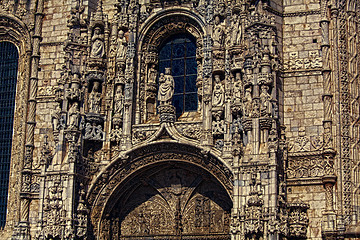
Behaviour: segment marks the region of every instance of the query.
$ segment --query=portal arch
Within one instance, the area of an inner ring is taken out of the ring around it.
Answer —
[[[121,230],[121,220],[130,221],[126,216],[136,213],[149,204],[154,207],[154,201],[161,205],[155,204],[156,207],[163,206],[159,211],[168,212],[168,219],[174,220],[176,216],[171,214],[174,204],[167,196],[173,195],[170,199],[179,198],[182,202],[178,212],[182,214],[188,212],[186,219],[191,219],[194,214],[196,201],[207,201],[221,216],[222,221],[219,225],[222,230],[216,230],[216,234],[226,234],[229,222],[227,222],[232,204],[232,198],[233,176],[230,170],[216,157],[193,146],[175,143],[162,143],[150,144],[130,152],[127,159],[120,159],[107,168],[98,178],[89,192],[88,201],[91,208],[90,216],[94,234],[98,236],[106,234],[111,226]],[[181,185],[175,183],[168,186],[169,181],[156,181],[145,187],[154,198],[144,200],[144,196],[138,196],[145,201],[133,203],[132,207],[128,207],[133,211],[124,213],[118,206],[129,204],[128,200],[135,199],[136,194],[146,192],[140,190],[142,184],[147,182],[147,179],[164,179],[172,171],[174,180],[176,176],[181,179],[186,178]],[[204,227],[202,232],[198,229],[186,230],[183,234],[212,234],[209,227]],[[178,234],[173,227],[173,232],[167,234],[170,236]],[[204,186],[213,186],[210,190],[206,190]],[[225,199],[219,200],[219,196],[226,196]],[[205,195],[210,191],[214,195]],[[114,224],[115,219],[118,225]],[[161,233],[166,235],[166,232]]]

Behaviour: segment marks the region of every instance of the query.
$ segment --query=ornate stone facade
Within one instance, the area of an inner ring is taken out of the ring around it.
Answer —
[[[277,239],[334,239],[355,238],[359,231],[356,225],[360,216],[360,81],[359,2],[355,0],[182,0],[47,0],[26,1],[2,0],[0,8],[0,41],[9,41],[18,47],[19,63],[6,226],[0,232],[0,239],[230,239],[234,240]],[[180,65],[174,49],[165,51],[165,44],[186,38],[184,50],[183,95],[179,96],[179,77],[175,73]],[[187,60],[193,50],[193,73]],[[183,96],[183,106],[176,103]]]

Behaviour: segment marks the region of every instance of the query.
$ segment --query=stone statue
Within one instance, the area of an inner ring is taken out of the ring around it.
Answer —
[[[100,111],[101,93],[97,91],[99,91],[99,87],[100,83],[98,82],[94,82],[93,88],[91,93],[89,95],[89,112],[99,114],[100,112]]]
[[[126,56],[127,47],[127,43],[123,30],[121,30],[119,31],[118,40],[118,45],[117,49],[116,58],[118,60],[125,60]]]
[[[240,103],[241,101],[241,99],[242,85],[241,81],[237,81],[236,83],[235,81],[233,92],[234,102],[236,103]]]
[[[260,98],[261,102],[261,114],[262,116],[266,115],[270,115],[271,113],[271,95],[267,92],[269,91],[269,87],[266,85],[262,85],[261,88]]]
[[[235,15],[234,18],[234,22],[232,30],[232,44],[235,45],[239,45],[241,43],[242,31],[240,21],[240,17],[237,15]]]
[[[150,84],[154,84],[156,83],[157,71],[155,68],[155,64],[152,64],[148,72],[148,83]]]
[[[123,85],[118,85],[116,90],[114,104],[114,117],[122,117],[123,115],[124,100],[123,89]]]
[[[78,102],[74,102],[69,109],[68,113],[69,115],[69,128],[76,128],[78,124],[79,120],[79,114],[78,116],[79,110],[79,104]]]
[[[174,79],[171,75],[171,68],[165,68],[165,74],[161,73],[160,75],[159,82],[158,101],[160,102],[160,105],[164,105],[171,104],[171,102],[174,92]]]
[[[252,99],[251,92],[252,92],[251,88],[247,88],[245,91],[244,104],[244,113],[245,117],[251,117],[252,107]]]
[[[222,107],[224,103],[224,88],[222,84],[220,79],[220,75],[215,75],[215,83],[213,92],[212,105],[214,107]]]
[[[222,24],[221,23],[220,17],[217,14],[215,17],[215,25],[212,38],[213,38],[213,46],[217,48],[221,48],[223,46],[224,40],[224,28]]]
[[[101,31],[100,27],[95,27],[93,35],[91,40],[92,42],[90,57],[97,58],[101,58],[104,56],[105,52],[104,37],[102,33],[101,35]]]

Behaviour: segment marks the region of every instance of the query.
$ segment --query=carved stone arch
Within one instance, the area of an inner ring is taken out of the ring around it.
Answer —
[[[212,182],[216,182],[223,193],[222,195],[226,195],[227,201],[232,205],[233,174],[230,169],[223,164],[222,161],[211,154],[203,151],[195,146],[166,142],[151,144],[134,150],[128,153],[127,158],[119,159],[115,161],[104,170],[92,185],[87,198],[90,208],[90,215],[93,234],[97,236],[101,233],[102,228],[106,232],[108,218],[115,210],[117,204],[122,193],[128,184],[132,183],[136,177],[139,181],[139,177],[145,179],[151,169],[156,172],[157,170],[171,168],[171,166],[175,166],[187,172],[201,172],[205,179],[212,179]]]
[[[198,61],[202,63],[202,48],[204,36],[208,35],[204,21],[200,16],[186,8],[174,8],[164,10],[149,17],[140,29],[139,37],[138,52],[140,53],[138,57],[139,69],[138,90],[138,97],[137,112],[140,116],[136,118],[141,122],[145,122],[150,116],[154,114],[154,106],[156,99],[157,87],[154,81],[148,81],[150,74],[151,68],[156,68],[158,63],[158,53],[163,43],[170,37],[177,34],[185,33],[191,36],[195,39],[197,47],[196,54]],[[201,70],[198,67],[198,72]]]
[[[0,16],[0,42],[5,41],[10,42],[16,46],[19,54],[18,65],[18,71],[16,89],[14,119],[13,126],[14,132],[13,132],[11,161],[9,179],[9,186],[7,211],[6,224],[5,228],[12,228],[14,223],[18,221],[20,216],[20,201],[21,177],[20,173],[23,167],[24,152],[25,146],[26,122],[29,93],[30,69],[30,60],[32,48],[30,32],[25,24],[16,17],[11,15],[2,13]]]

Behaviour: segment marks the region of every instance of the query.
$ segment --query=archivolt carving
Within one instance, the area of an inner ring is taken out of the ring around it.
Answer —
[[[152,235],[165,235],[172,236],[181,234],[183,236],[197,234],[203,235],[224,234],[228,234],[230,209],[232,204],[228,195],[216,182],[212,181],[212,177],[207,173],[197,167],[190,165],[178,163],[162,163],[148,168],[145,173],[143,172],[127,181],[120,190],[113,194],[114,197],[108,202],[115,202],[109,206],[104,213],[110,221],[111,226],[119,219],[121,238],[130,239],[137,236]],[[117,239],[120,237],[115,234],[111,233],[110,239]],[[212,194],[215,190],[218,194]],[[106,220],[103,226],[106,226]]]
[[[188,163],[199,167],[205,169],[215,177],[223,186],[231,197],[233,176],[228,168],[211,154],[203,153],[197,148],[191,146],[172,143],[163,143],[161,144],[149,145],[145,147],[135,150],[129,153],[127,158],[119,159],[102,172],[102,173],[93,184],[88,195],[88,201],[91,208],[91,221],[93,224],[96,232],[103,210],[106,204],[107,203],[112,202],[108,199],[113,195],[115,189],[116,189],[130,176],[134,173],[150,165],[163,162],[177,162]]]

